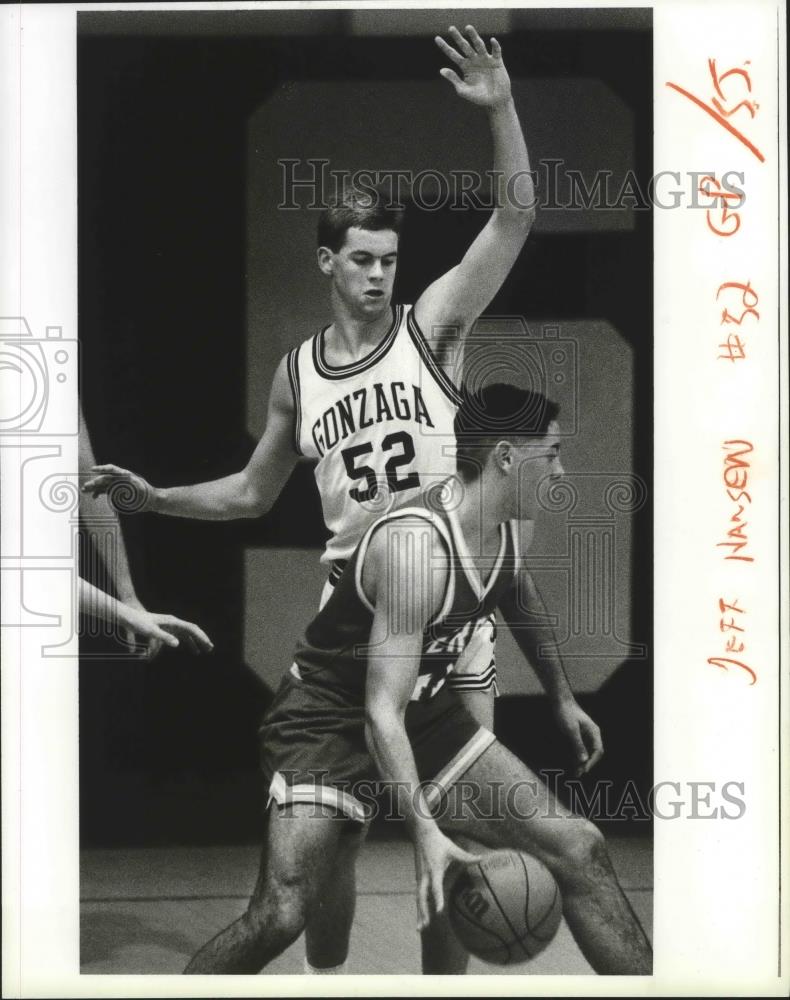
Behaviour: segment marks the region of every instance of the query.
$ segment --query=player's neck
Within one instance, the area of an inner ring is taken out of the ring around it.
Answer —
[[[510,517],[505,498],[495,486],[479,478],[470,483],[465,484],[464,493],[458,508],[458,519],[469,549],[473,552],[478,552],[483,556],[496,555],[500,541],[499,525]]]
[[[374,318],[361,317],[353,312],[334,292],[331,300],[333,321],[326,333],[326,345],[329,350],[342,363],[348,363],[361,359],[378,345],[390,330],[393,320],[392,306]]]

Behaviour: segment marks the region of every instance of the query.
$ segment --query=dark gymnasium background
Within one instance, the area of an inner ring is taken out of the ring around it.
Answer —
[[[83,406],[98,459],[135,469],[160,486],[209,480],[240,469],[253,449],[248,395],[265,397],[272,371],[250,365],[251,312],[267,309],[250,292],[256,206],[250,204],[250,118],[279,88],[299,84],[436,81],[441,60],[432,42],[437,14],[450,25],[454,12],[91,12],[78,14],[79,302]],[[153,663],[112,658],[109,646],[85,638],[80,671],[80,821],[83,846],[256,840],[265,793],[258,776],[256,729],[271,692],[244,658],[244,616],[264,635],[280,625],[277,607],[245,606],[245,554],[262,547],[308,548],[315,564],[324,534],[310,467],[299,466],[271,514],[253,523],[194,522],[144,515],[123,520],[138,595],[151,610],[170,611],[200,623],[215,641],[216,653],[204,659],[168,651]],[[632,471],[650,485],[652,474],[652,216],[646,209],[592,225],[538,225],[490,312],[526,315],[531,321],[608,321],[630,347],[633,364],[629,426]],[[606,86],[630,112],[626,160],[645,193],[652,165],[652,41],[650,11],[552,11],[462,12],[455,24],[475,23],[488,35],[493,17],[515,87],[537,79],[548,89],[570,79],[590,79]],[[644,796],[652,781],[652,663],[649,657],[622,663],[580,700],[602,726],[607,751],[595,777],[614,781],[614,801],[633,784]],[[396,298],[409,303],[430,277],[449,267],[483,222],[484,213],[410,213],[403,236]],[[514,694],[497,701],[497,735],[536,768],[560,768],[569,761],[541,698]],[[649,499],[631,523],[629,636],[652,651],[652,514]],[[307,590],[302,625],[319,593],[312,579],[283,581],[284,591]],[[300,324],[281,332],[285,349],[314,331]],[[297,244],[275,247],[282,262],[314,250]],[[573,134],[573,112],[562,108],[558,131]],[[297,265],[292,268],[294,302],[305,296]],[[649,832],[649,823],[617,823],[618,831]],[[534,164],[552,150],[530,147]],[[275,676],[289,667],[286,661],[266,667]],[[590,126],[607,139],[607,121]],[[431,131],[428,113],[414,129]],[[323,316],[325,299],[310,303]]]

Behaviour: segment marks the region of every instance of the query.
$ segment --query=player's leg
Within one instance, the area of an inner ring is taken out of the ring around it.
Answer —
[[[422,974],[451,974],[460,975],[466,972],[469,961],[469,954],[460,942],[453,931],[446,911],[440,914],[434,914],[430,923],[421,933]],[[467,690],[459,686],[456,690],[461,701],[478,724],[493,732],[494,706],[494,684],[493,679],[488,688],[481,690]],[[480,845],[469,838],[453,838],[470,853],[479,853]],[[486,666],[490,659],[490,650],[486,660]]]
[[[367,831],[367,826],[349,821],[340,836],[334,861],[326,880],[308,915],[305,937],[307,970],[315,974],[334,974],[346,972],[345,968],[355,910],[356,894],[355,864]]]
[[[340,839],[331,878],[321,892],[309,915],[305,935],[306,966],[308,971],[315,974],[333,974],[342,970],[347,958],[356,902],[356,879],[355,868],[357,855],[365,836],[366,828],[353,824],[346,827]],[[323,607],[333,592],[334,584],[331,576],[325,583],[318,606]]]
[[[296,803],[283,807],[272,805],[268,811],[267,833],[258,880],[246,912],[198,951],[184,971],[188,974],[233,974],[256,973],[292,943],[305,928],[307,915],[321,886],[326,882],[345,821],[337,818],[336,810],[311,803]]]
[[[492,847],[512,847],[525,850],[544,862],[554,875],[562,892],[564,916],[579,946],[592,967],[600,974],[651,974],[652,954],[649,942],[617,880],[602,834],[591,822],[566,810],[536,775],[497,741],[481,754],[449,791],[448,800],[437,819],[448,834],[465,833]]]

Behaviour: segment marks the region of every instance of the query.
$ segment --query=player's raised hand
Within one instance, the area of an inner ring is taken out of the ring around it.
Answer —
[[[150,509],[155,491],[153,487],[142,477],[130,471],[112,464],[92,466],[91,477],[82,484],[80,491],[91,494],[94,498],[106,494],[113,507],[123,513],[139,513]]]
[[[451,83],[462,98],[480,106],[492,108],[504,103],[510,98],[511,88],[509,76],[503,62],[499,43],[491,37],[491,53],[487,51],[485,44],[473,26],[467,25],[463,34],[453,25],[448,30],[452,45],[439,36],[435,38],[437,46],[458,68],[461,75],[449,68],[442,68],[439,73]]]
[[[444,909],[444,879],[451,866],[459,864],[472,864],[482,860],[479,856],[473,855],[463,850],[446,837],[438,828],[434,827],[427,835],[419,838],[415,845],[418,883],[417,890],[418,916],[418,930],[422,930],[430,924],[432,912],[441,913]]]

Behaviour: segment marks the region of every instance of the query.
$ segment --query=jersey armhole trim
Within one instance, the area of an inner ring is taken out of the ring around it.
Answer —
[[[460,406],[462,401],[461,393],[444,371],[436,359],[422,330],[417,323],[413,305],[409,310],[407,317],[407,327],[412,340],[424,364],[448,399],[456,406]]]
[[[301,397],[298,367],[298,359],[299,347],[291,350],[287,357],[287,370],[294,403],[294,414],[293,445],[295,452],[299,455],[303,455],[300,445],[301,429],[301,406],[300,401]]]
[[[434,513],[423,508],[404,508],[378,520],[368,529],[359,545],[355,570],[355,584],[357,595],[363,605],[372,615],[375,611],[375,607],[369,600],[363,589],[362,580],[365,559],[372,535],[385,523],[410,516],[417,516],[429,522],[437,529],[447,548],[449,558],[447,580],[444,598],[440,611],[426,624],[426,629],[438,625],[449,613],[455,594],[455,583],[453,559],[452,560],[453,548],[450,534],[441,519]]]

